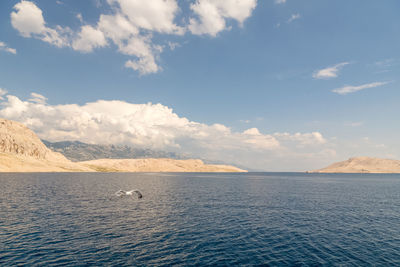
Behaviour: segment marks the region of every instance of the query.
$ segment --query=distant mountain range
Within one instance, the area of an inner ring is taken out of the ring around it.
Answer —
[[[41,140],[46,146],[48,148],[55,152],[59,152],[68,159],[74,162],[78,162],[102,159],[147,159],[151,158],[155,159],[164,158],[180,160],[192,159],[193,157],[186,154],[171,152],[136,148],[126,145],[109,145],[89,144],[78,141],[68,141],[52,142],[44,140]],[[232,163],[228,163],[220,160],[210,160],[201,158],[202,161],[207,164],[232,165]],[[239,168],[246,169],[246,167],[237,164],[233,164]]]
[[[150,158],[159,158],[182,159],[189,159],[189,156],[171,152],[135,148],[125,145],[107,145],[89,144],[78,141],[73,141],[51,142],[45,140],[41,140],[49,149],[62,154],[71,161],[76,162],[103,159],[127,159]]]

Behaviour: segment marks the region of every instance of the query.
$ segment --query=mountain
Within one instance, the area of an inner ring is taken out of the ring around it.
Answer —
[[[400,160],[384,159],[375,158],[367,157],[355,157],[349,159],[345,161],[335,163],[325,168],[316,170],[310,172],[317,173],[400,173]]]
[[[133,148],[129,146],[106,145],[90,144],[85,143],[77,141],[73,141],[51,142],[45,140],[41,140],[45,145],[52,150],[60,153],[70,160],[75,162],[109,158],[110,159],[124,159],[147,158],[160,158],[183,159],[188,159],[189,157],[172,152],[158,151],[146,149]]]
[[[200,160],[195,160],[191,159],[181,160],[166,158],[126,159],[99,159],[88,161],[76,162],[72,162],[59,152],[55,152],[50,149],[37,137],[35,133],[22,124],[17,122],[0,118],[0,172],[108,172],[112,171],[117,172],[241,172],[245,171],[232,166],[224,165],[213,165],[205,164]],[[72,155],[79,155],[79,157],[95,157],[101,155],[113,156],[117,155],[122,156],[136,155],[137,157],[141,153],[148,153],[145,155],[163,155],[162,153],[158,154],[144,150],[134,150],[128,147],[103,146],[89,145],[77,142],[64,142],[55,144],[59,144],[61,151],[68,151]],[[82,147],[88,147],[88,150],[83,149]],[[76,146],[77,151],[73,151]]]
[[[53,142],[42,140],[45,145],[52,150],[60,153],[70,160],[74,162],[87,161],[101,159],[133,159],[156,158],[164,158],[181,160],[186,159],[192,159],[189,155],[179,153],[136,148],[125,145],[109,145],[89,144],[78,141],[69,141]],[[204,159],[200,159],[206,164],[217,165],[229,165],[231,164],[221,161]],[[236,165],[240,168],[244,169],[246,167]]]

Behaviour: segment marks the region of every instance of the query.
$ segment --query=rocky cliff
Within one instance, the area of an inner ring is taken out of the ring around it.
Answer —
[[[0,152],[5,153],[12,154],[17,156],[28,157],[38,159],[47,160],[64,161],[68,161],[62,154],[54,152],[47,148],[36,135],[35,133],[22,124],[17,122],[3,119],[0,119]]]

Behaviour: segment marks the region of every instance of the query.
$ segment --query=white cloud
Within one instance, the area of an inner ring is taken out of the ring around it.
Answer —
[[[250,16],[257,4],[257,0],[244,0],[240,1],[234,0],[198,0],[189,7],[199,19],[191,18],[190,23],[188,27],[191,32],[198,35],[207,34],[211,36],[215,36],[223,30],[230,29],[226,25],[226,20],[231,19],[236,20],[241,25]]]
[[[15,96],[7,95],[7,100],[3,101],[0,108],[0,117],[18,121],[25,124],[37,133],[40,138],[52,141],[69,140],[78,140],[89,143],[127,144],[140,147],[181,152],[203,158],[247,165],[252,167],[268,169],[266,161],[282,160],[282,157],[290,155],[300,155],[314,150],[320,151],[326,142],[323,136],[318,132],[289,134],[289,133],[262,134],[258,128],[252,128],[242,132],[233,131],[227,126],[220,124],[209,125],[193,121],[179,116],[170,108],[161,104],[134,104],[116,100],[112,101],[100,100],[82,105],[71,104],[67,105],[48,105],[44,96],[32,92],[32,99],[24,101]]]
[[[293,22],[293,21],[301,18],[301,15],[298,13],[294,14],[292,14],[289,19],[286,20],[286,24],[289,24]],[[282,24],[283,23],[279,22],[275,24],[274,27],[276,28],[280,28]],[[287,2],[285,1],[283,2],[281,3],[283,3]],[[280,4],[279,2],[278,4]]]
[[[385,59],[380,61],[375,62],[374,65],[380,68],[385,68],[393,66],[394,62],[395,64],[395,59],[391,58],[387,58],[389,59]]]
[[[40,94],[32,92],[31,94],[31,98],[29,99],[28,100],[28,101],[33,102],[39,104],[46,104],[47,98],[44,96]]]
[[[81,30],[78,35],[76,39],[72,42],[72,48],[79,51],[87,53],[88,52],[92,52],[94,48],[96,48],[103,47],[107,45],[107,42],[104,35],[102,31],[96,29],[89,25],[84,25],[86,26],[82,26]]]
[[[13,27],[24,37],[33,37],[49,43],[54,45],[58,47],[69,46],[68,35],[71,34],[71,30],[68,28],[63,28],[59,26],[52,28],[47,27],[44,19],[42,14],[42,10],[37,7],[33,2],[23,0],[14,6],[14,10],[11,14],[11,22]]]
[[[318,70],[313,73],[313,78],[318,79],[328,79],[337,77],[339,72],[341,68],[351,63],[347,62],[343,62],[333,66]]]
[[[26,1],[22,1],[16,4],[13,8],[17,11],[11,13],[11,22],[13,27],[19,31],[22,36],[27,37],[31,37],[32,34],[40,34],[44,32],[46,28],[44,19],[42,13],[41,9],[40,9],[32,2]]]
[[[286,3],[287,0],[275,0],[275,3],[278,4],[282,4]]]
[[[241,25],[251,14],[256,5],[256,0],[244,0],[240,1],[234,0],[199,0],[191,5],[191,9],[199,19],[190,18],[190,25],[179,26],[175,21],[180,10],[176,0],[106,0],[112,9],[106,14],[100,14],[99,21],[93,25],[83,25],[77,33],[66,27],[56,26],[51,28],[46,25],[42,10],[31,1],[23,0],[14,6],[14,10],[11,14],[11,22],[13,26],[25,38],[33,37],[49,43],[58,47],[71,47],[75,50],[85,53],[91,53],[94,49],[104,47],[113,42],[117,47],[119,52],[132,57],[125,62],[125,67],[138,71],[141,75],[155,73],[162,70],[157,61],[164,47],[153,43],[153,34],[157,33],[165,35],[183,35],[188,29],[195,34],[208,34],[214,36],[222,30],[226,29],[226,19],[234,19]],[[172,50],[179,46],[175,43],[167,42]],[[82,15],[78,13],[76,17],[83,23]],[[206,13],[209,7],[215,13]]]
[[[8,93],[8,91],[2,88],[0,88],[0,100],[1,100],[5,99],[2,97]]]
[[[293,21],[301,18],[301,15],[298,13],[294,14],[290,15],[292,16],[287,20],[287,24],[288,23],[294,22]]]
[[[297,133],[293,134],[285,133],[276,133],[273,135],[281,140],[291,141],[294,142],[298,145],[302,146],[313,145],[319,145],[324,144],[328,141],[323,137],[321,133],[317,132],[313,132],[311,133]]]
[[[150,1],[146,0],[107,0],[111,4],[118,3],[121,13],[127,17],[132,24],[139,28],[151,31],[154,31],[162,33],[177,34],[184,34],[184,29],[174,23],[175,18],[179,10],[176,0],[154,0]]]
[[[346,86],[332,90],[332,92],[334,92],[343,95],[350,93],[356,92],[364,89],[373,88],[385,85],[389,83],[390,82],[373,82],[375,83],[371,83],[358,86]]]
[[[125,67],[128,68],[130,68],[137,71],[142,75],[148,74],[150,73],[154,73],[158,72],[159,68],[159,67],[155,62],[154,58],[151,56],[149,57],[144,57],[139,59],[135,61],[131,60],[129,60],[125,63]]]
[[[0,41],[0,51],[4,51],[10,53],[15,54],[17,53],[16,49],[8,47],[5,43]]]
[[[122,45],[124,41],[130,38],[139,34],[139,29],[134,25],[124,16],[118,13],[114,15],[101,15],[98,24],[98,29],[102,31],[106,37],[111,39],[114,43],[120,46]]]
[[[77,13],[79,14],[76,14],[76,18],[82,23],[83,21],[83,17],[81,13]]]
[[[157,64],[155,60],[156,55],[162,51],[162,47],[152,45],[150,37],[141,36],[137,36],[132,38],[125,44],[120,45],[119,50],[123,54],[136,56],[139,59],[135,60],[130,60],[125,63],[125,67],[134,69],[134,70],[138,71],[141,75],[158,72],[160,68]]]
[[[168,44],[168,47],[171,48],[169,49],[173,51],[174,50],[178,47],[182,47],[181,46],[180,44],[175,42],[170,42],[170,41],[166,44]]]

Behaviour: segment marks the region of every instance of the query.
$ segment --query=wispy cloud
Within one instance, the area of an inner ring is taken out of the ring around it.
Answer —
[[[0,51],[4,51],[10,53],[15,54],[17,53],[16,49],[8,47],[5,43],[0,41]]]
[[[290,19],[287,19],[285,23],[288,24],[289,24],[295,20],[302,18],[300,17],[302,16],[298,13],[294,14],[293,14],[288,18]],[[273,26],[276,28],[281,28],[279,27],[283,24],[280,22],[277,23]]]
[[[8,91],[2,88],[0,88],[0,100],[1,100],[5,99],[2,97],[8,93]]]
[[[338,71],[339,73],[340,69],[349,64],[351,64],[348,62],[344,62],[319,70],[315,71],[312,76],[316,79],[325,79],[336,78],[338,75]]]
[[[295,20],[302,18],[300,17],[302,16],[298,13],[294,14],[291,15],[291,16],[287,21],[288,24],[294,21]]]
[[[374,73],[384,73],[392,71],[397,64],[398,66],[398,62],[393,58],[389,58],[382,60],[374,62],[375,63],[368,65],[376,70],[375,71]]]
[[[360,121],[356,122],[347,122],[343,125],[347,126],[354,127],[359,127],[364,125],[364,122]]]
[[[287,0],[275,0],[275,4],[282,4],[286,3]]]
[[[381,68],[385,68],[390,67],[394,64],[395,60],[392,58],[388,58],[390,59],[387,59],[375,62],[374,65]]]
[[[29,101],[40,104],[46,104],[47,98],[44,96],[34,92],[31,93],[31,98],[27,100]]]
[[[391,83],[387,81],[385,82],[377,82],[366,84],[361,85],[357,86],[346,86],[332,90],[332,91],[341,95],[344,95],[362,90],[364,89],[373,88],[385,85],[389,83]]]
[[[167,43],[171,51],[172,50],[173,51],[174,50],[178,47],[182,47],[181,46],[180,44],[175,42],[170,42],[170,41]]]

